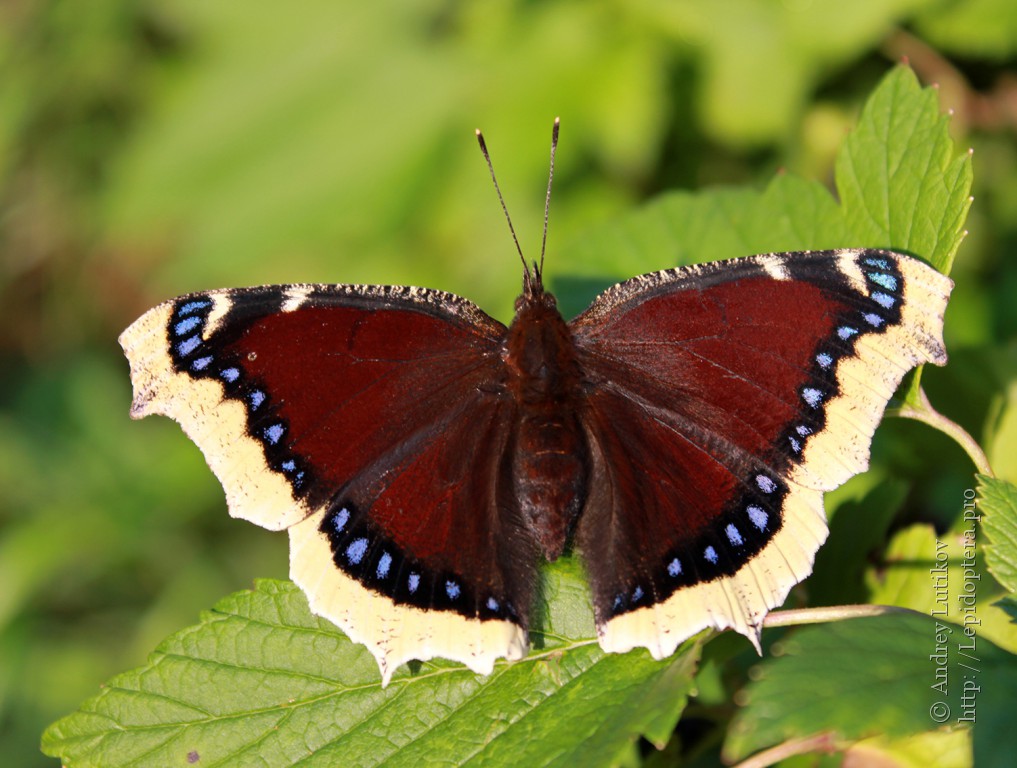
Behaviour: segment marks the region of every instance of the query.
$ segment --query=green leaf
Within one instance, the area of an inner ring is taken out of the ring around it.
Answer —
[[[886,77],[866,104],[858,124],[839,153],[836,165],[837,188],[842,200],[842,210],[856,245],[891,248],[922,256],[943,273],[949,273],[954,254],[963,236],[963,225],[969,208],[972,176],[970,154],[957,156],[947,129],[948,118],[940,113],[937,89],[920,87],[911,69],[900,65]]]
[[[982,475],[978,475],[978,512],[981,516],[982,531],[989,540],[984,546],[984,550],[987,566],[998,582],[1008,590],[1011,594],[1017,592],[1017,489],[1011,483]]]
[[[700,652],[694,642],[665,662],[655,662],[645,653],[605,656],[594,642],[588,598],[578,565],[567,561],[548,569],[546,591],[557,598],[533,642],[538,649],[522,662],[498,664],[490,677],[477,676],[460,665],[443,662],[419,664],[382,690],[376,664],[364,647],[353,644],[330,623],[310,615],[303,594],[289,582],[261,580],[254,591],[237,593],[223,600],[197,624],[169,637],[142,668],[115,677],[77,712],[53,724],[43,736],[43,750],[71,767],[144,765],[236,765],[289,766],[460,764],[469,761],[533,765],[611,764],[627,753],[641,734],[662,747],[684,708]]]
[[[973,519],[960,519],[953,530],[938,534],[929,524],[916,524],[899,530],[889,542],[878,566],[871,567],[866,579],[870,592],[867,602],[911,609],[977,632],[995,644],[1012,652],[1017,650],[1017,627],[1007,615],[999,601],[1002,591],[990,579],[978,547],[976,523]],[[975,508],[966,506],[968,499],[964,496],[957,499],[958,516]]]
[[[759,665],[758,673],[745,690],[745,707],[736,715],[725,744],[725,755],[733,761],[764,747],[825,731],[832,731],[836,743],[852,742],[876,734],[892,739],[947,726],[975,726],[974,747],[977,765],[1004,765],[1017,747],[1017,734],[1012,727],[1003,727],[1002,721],[1013,713],[1000,699],[1011,695],[1017,675],[1016,657],[1001,650],[983,638],[968,636],[958,628],[921,615],[908,613],[845,621],[802,629],[774,649],[774,658]]]
[[[848,500],[841,504],[830,517],[830,534],[826,544],[818,551],[812,574],[808,579],[809,601],[811,606],[864,603],[869,596],[864,583],[864,575],[873,551],[878,551],[884,543],[895,516],[902,506],[908,490],[907,483],[881,477],[881,473],[875,471],[873,485],[861,498]],[[830,504],[828,499],[827,506],[829,516]]]
[[[920,87],[911,70],[902,66],[891,71],[868,100],[859,122],[838,154],[836,179],[840,205],[823,185],[788,174],[777,175],[764,191],[720,188],[693,194],[682,192],[667,194],[641,209],[595,230],[574,244],[564,256],[583,275],[629,275],[633,269],[656,270],[663,265],[686,264],[769,252],[847,247],[893,248],[924,257],[939,270],[947,273],[963,234],[962,229],[970,203],[971,169],[970,154],[957,155],[947,129],[947,119],[939,114],[936,89]]]

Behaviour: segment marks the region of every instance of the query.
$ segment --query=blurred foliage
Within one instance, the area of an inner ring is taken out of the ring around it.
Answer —
[[[226,593],[262,576],[286,576],[286,540],[227,517],[220,490],[194,447],[169,422],[129,423],[127,367],[114,343],[119,331],[152,303],[186,291],[231,285],[298,281],[415,283],[462,293],[505,320],[519,285],[518,264],[471,132],[483,127],[525,250],[539,247],[549,128],[555,114],[563,118],[548,260],[550,281],[582,270],[557,254],[586,231],[661,191],[719,184],[761,185],[781,168],[829,182],[834,155],[865,96],[893,62],[906,55],[924,82],[938,82],[957,142],[974,147],[975,199],[953,273],[957,285],[947,319],[948,368],[928,371],[922,380],[935,406],[969,430],[987,450],[999,477],[1017,480],[1017,78],[1017,7],[1005,0],[903,0],[846,4],[828,0],[647,0],[629,3],[581,0],[339,4],[313,0],[280,12],[277,5],[191,0],[14,0],[0,5],[0,507],[0,735],[9,765],[54,765],[37,751],[44,725],[73,708],[111,674],[140,663],[155,644]],[[870,551],[876,583],[893,570],[889,537],[905,552],[909,526],[953,527],[973,469],[956,445],[920,425],[891,420],[879,431],[871,472],[830,501],[855,501],[882,478],[902,483],[897,516]],[[709,702],[709,676],[700,676],[700,701],[672,748],[717,755],[731,680],[725,670],[717,703]]]

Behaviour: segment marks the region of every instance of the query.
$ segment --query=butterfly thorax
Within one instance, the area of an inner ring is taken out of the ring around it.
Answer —
[[[517,303],[516,316],[507,333],[503,354],[507,375],[507,389],[515,401],[518,415],[512,449],[511,464],[515,495],[523,519],[547,559],[552,561],[561,555],[583,504],[586,479],[587,450],[578,415],[581,395],[581,373],[570,331],[558,310],[553,295],[538,290],[525,292]]]

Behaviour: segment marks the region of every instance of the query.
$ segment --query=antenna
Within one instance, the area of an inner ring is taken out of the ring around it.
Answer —
[[[480,147],[488,166],[492,180],[518,253],[524,268],[525,281],[528,286],[531,283],[532,277],[530,269],[525,260],[502,194],[498,184],[492,162],[482,134],[480,129],[476,129],[476,134]]]
[[[559,134],[560,118],[556,117],[554,121],[552,135],[552,140],[550,152],[549,175],[545,203],[543,230],[543,235],[538,272],[541,275],[543,271],[543,264],[546,247],[548,231],[549,207],[554,170],[554,163]]]

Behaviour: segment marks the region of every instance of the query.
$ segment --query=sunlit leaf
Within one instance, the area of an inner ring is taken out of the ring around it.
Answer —
[[[397,765],[456,764],[471,760],[543,766],[607,764],[630,749],[641,734],[663,747],[685,705],[699,656],[693,643],[665,662],[654,662],[647,654],[605,655],[594,642],[588,595],[576,564],[564,562],[549,570],[546,590],[556,601],[533,640],[539,649],[523,662],[498,664],[491,677],[480,677],[460,665],[443,662],[420,664],[397,675],[388,688],[382,688],[376,663],[363,646],[353,644],[331,624],[310,614],[303,594],[290,582],[260,581],[254,591],[228,596],[197,623],[164,641],[145,666],[114,678],[77,712],[54,724],[44,735],[43,749],[73,768],[89,766],[240,764],[271,766]]]

